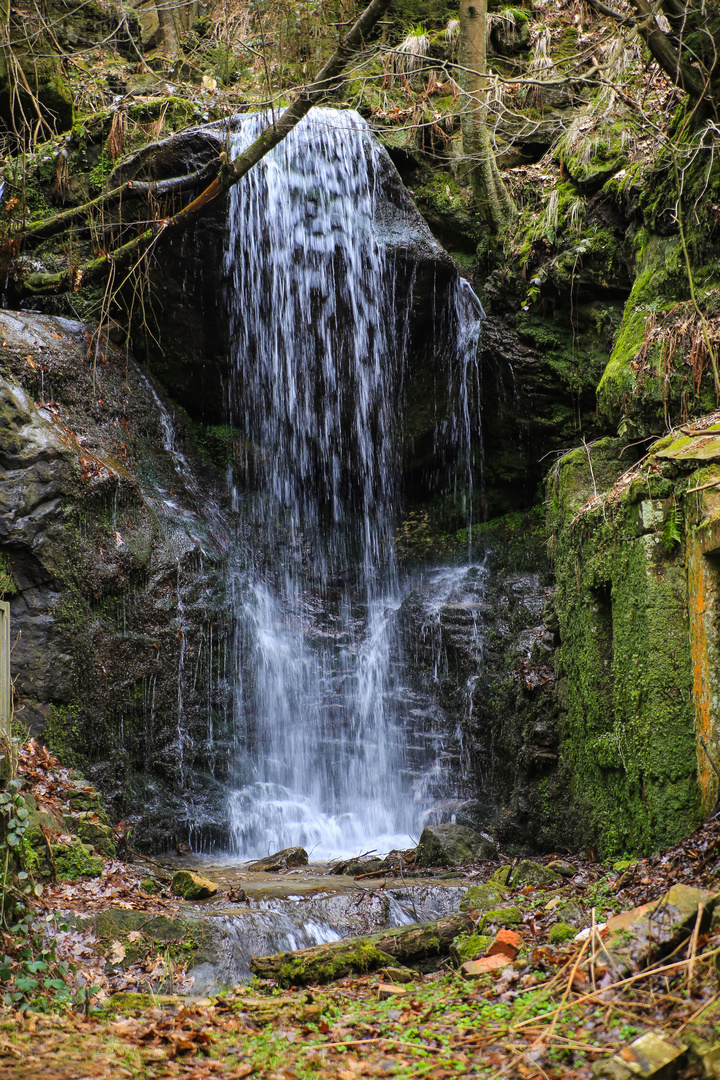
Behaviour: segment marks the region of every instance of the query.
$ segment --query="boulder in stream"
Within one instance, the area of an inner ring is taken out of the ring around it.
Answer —
[[[498,857],[497,849],[490,841],[470,827],[453,824],[428,825],[423,831],[418,848],[417,861],[419,866],[459,866],[479,861],[494,859]]]
[[[298,866],[308,865],[308,853],[303,847],[294,847],[285,849],[249,864],[249,869],[260,871],[275,872]]]
[[[218,890],[218,885],[206,877],[188,870],[181,870],[174,875],[172,883],[172,892],[188,901],[192,901],[206,899],[214,896]]]

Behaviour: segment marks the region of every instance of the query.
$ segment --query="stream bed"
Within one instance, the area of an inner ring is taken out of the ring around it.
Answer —
[[[277,873],[253,871],[247,865],[197,858],[162,861],[168,870],[190,869],[206,875],[221,886],[219,894],[211,900],[194,903],[183,902],[183,916],[189,919],[197,919],[211,929],[217,945],[217,960],[201,962],[188,973],[194,979],[193,994],[214,992],[221,986],[250,981],[250,958],[318,945],[394,927],[429,921],[456,911],[468,883],[457,874],[442,878],[373,878],[357,880],[332,873],[326,864],[314,864]]]

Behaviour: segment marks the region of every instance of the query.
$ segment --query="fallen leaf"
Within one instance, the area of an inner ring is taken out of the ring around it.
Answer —
[[[111,944],[110,951],[108,955],[109,962],[116,964],[120,963],[125,959],[126,951],[121,942],[117,941],[113,941]]]

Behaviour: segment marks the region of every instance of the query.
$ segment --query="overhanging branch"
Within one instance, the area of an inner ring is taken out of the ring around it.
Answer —
[[[271,150],[282,141],[304,117],[334,86],[353,54],[361,48],[366,38],[389,7],[391,0],[372,0],[339,44],[335,52],[312,82],[300,92],[276,122],[270,124],[250,146],[232,162],[222,167],[209,186],[182,211],[151,226],[133,239],[108,254],[92,260],[79,269],[71,269],[55,274],[38,273],[30,276],[25,283],[27,289],[33,293],[52,292],[73,289],[103,279],[113,267],[121,268],[140,255],[161,232],[171,228],[175,230],[187,228],[214,199],[237,183]],[[161,183],[187,184],[188,176]],[[83,208],[66,212],[76,216]],[[61,215],[47,221],[56,223]],[[147,185],[156,191],[159,185]]]

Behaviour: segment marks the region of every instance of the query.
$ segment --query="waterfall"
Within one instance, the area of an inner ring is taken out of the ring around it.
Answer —
[[[394,616],[404,595],[395,560],[393,535],[403,496],[399,424],[413,310],[413,276],[378,237],[376,181],[380,148],[357,113],[317,108],[231,192],[224,270],[232,356],[227,413],[238,434],[232,480],[239,535],[232,570],[233,604],[241,631],[235,701],[238,750],[230,808],[233,852],[253,858],[290,845],[304,845],[316,857],[408,846],[416,839],[426,806],[426,790],[406,752],[412,719]],[[469,286],[458,279],[452,288],[443,329],[457,355],[452,367],[458,384],[450,388],[456,406],[438,437],[457,441],[459,470],[472,472],[467,382],[477,351],[481,309]],[[263,113],[236,118],[230,137],[230,156],[239,154],[269,122]],[[429,764],[433,756],[432,739],[426,744]]]

